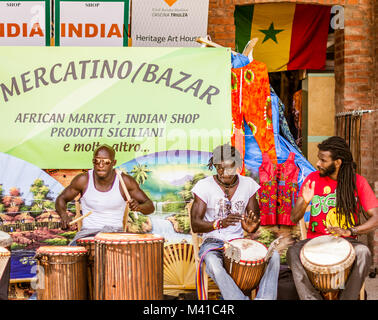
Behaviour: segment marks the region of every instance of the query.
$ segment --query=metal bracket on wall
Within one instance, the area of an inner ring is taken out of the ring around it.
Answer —
[[[371,113],[377,110],[353,110],[355,111],[341,112],[336,114],[335,117],[350,116],[348,115],[355,116],[360,116],[365,113]]]

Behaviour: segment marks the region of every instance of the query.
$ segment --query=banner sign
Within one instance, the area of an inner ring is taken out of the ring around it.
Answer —
[[[27,0],[13,1],[9,1],[0,0],[0,46],[50,46],[50,0],[31,1]]]
[[[140,0],[132,2],[132,26],[131,33],[133,46],[137,46],[144,47],[148,46],[169,47],[197,47],[201,45],[194,40],[198,37],[207,37],[207,32],[208,14],[209,0],[157,0],[153,1],[149,0]]]
[[[94,1],[72,0],[63,1],[61,0],[55,0],[55,46],[128,46],[129,0]]]
[[[36,277],[37,262],[35,258],[35,250],[18,250],[12,252],[11,259],[11,273],[10,275],[11,279],[30,279]]]
[[[163,151],[191,150],[211,152],[214,146],[230,140],[231,121],[230,72],[230,49],[224,48],[135,48],[97,47],[90,50],[78,47],[31,47],[25,50],[19,47],[3,47],[0,52],[0,151],[26,161],[44,169],[90,169],[93,150],[104,142],[116,148],[118,164],[136,159],[158,154]]]

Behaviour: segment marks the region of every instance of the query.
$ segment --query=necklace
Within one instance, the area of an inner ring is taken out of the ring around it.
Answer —
[[[239,180],[237,175],[234,177],[235,181],[230,183],[231,184],[226,184],[219,180],[218,175],[215,175],[215,178],[218,184],[225,188],[225,195],[227,199],[229,195],[229,189],[237,185]]]

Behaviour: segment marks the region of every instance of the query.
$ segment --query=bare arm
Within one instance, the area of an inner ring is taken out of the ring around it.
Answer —
[[[366,211],[369,217],[367,221],[360,225],[355,227],[357,234],[364,234],[374,230],[378,227],[378,207],[376,207]],[[351,232],[350,230],[337,227],[328,226],[327,231],[333,234],[342,236],[346,237],[350,237],[351,236]]]
[[[74,200],[79,194],[82,194],[86,187],[88,182],[88,178],[86,172],[77,176],[71,181],[70,185],[65,188],[60,195],[56,198],[55,205],[56,211],[61,218],[62,222],[62,229],[68,229],[69,218],[67,212],[67,203]]]
[[[200,199],[200,198],[195,195],[194,196],[194,201],[191,208],[191,212],[190,214],[192,230],[195,233],[205,233],[210,232],[214,230],[213,226],[213,222],[204,221],[203,219],[205,215],[207,207],[206,203]]]
[[[299,197],[296,202],[295,205],[291,211],[291,215],[290,218],[293,223],[298,223],[299,220],[303,218],[307,208],[308,204],[303,198],[304,197]]]
[[[154,212],[155,210],[153,203],[139,186],[135,179],[128,175],[122,174],[122,177],[126,185],[128,191],[132,200],[128,201],[130,210],[134,211],[138,211],[146,215]],[[121,187],[121,193],[124,199],[127,200],[126,195]]]
[[[367,221],[360,225],[356,227],[358,235],[359,234],[364,234],[374,230],[377,228],[378,228],[378,207],[376,207],[366,211],[369,217],[369,218]]]

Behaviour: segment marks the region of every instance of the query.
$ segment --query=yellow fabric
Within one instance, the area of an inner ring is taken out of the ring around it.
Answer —
[[[268,67],[268,72],[279,71],[283,71],[287,70],[287,64],[289,60],[291,40],[292,26],[295,10],[295,4],[281,3],[276,3],[270,4],[255,5],[254,9],[252,25],[251,26],[251,39],[257,37],[259,40],[254,48],[253,54],[253,58],[259,61],[263,61]],[[277,43],[269,37],[264,43],[265,35],[260,30],[269,30],[271,23],[275,31],[275,36]]]

